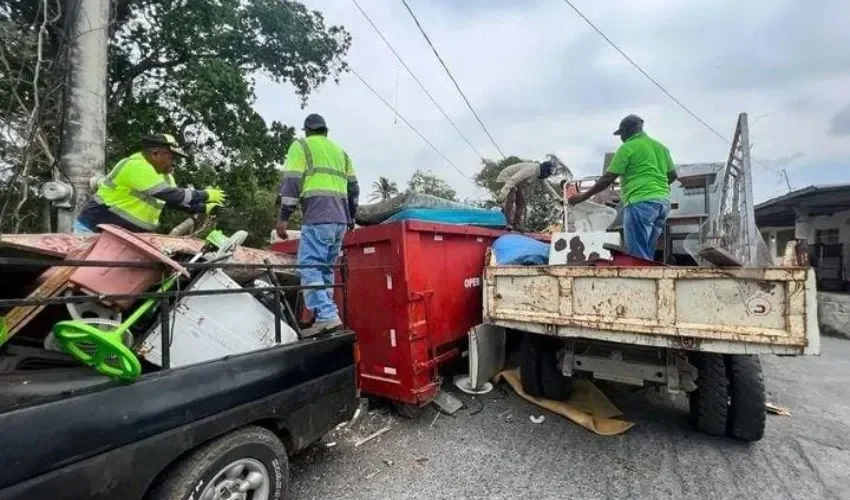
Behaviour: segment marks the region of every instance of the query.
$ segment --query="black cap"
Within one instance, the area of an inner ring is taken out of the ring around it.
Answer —
[[[644,123],[643,119],[636,115],[630,114],[623,118],[620,123],[618,129],[614,131],[613,135],[622,135],[625,133],[633,132],[641,129]]]
[[[164,148],[181,157],[187,157],[186,153],[180,146],[172,134],[152,134],[142,138],[141,143],[143,148],[154,147]]]
[[[322,129],[327,129],[327,125],[324,118],[318,114],[311,114],[306,117],[304,124],[304,130],[308,130],[312,131]]]

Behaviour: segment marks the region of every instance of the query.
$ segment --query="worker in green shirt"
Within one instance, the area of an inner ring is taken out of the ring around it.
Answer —
[[[624,206],[623,219],[623,229],[626,251],[635,256],[650,260],[654,259],[657,242],[664,229],[669,211],[670,184],[677,179],[675,167],[668,149],[658,141],[648,136],[643,130],[644,121],[638,116],[631,114],[624,117],[614,135],[619,135],[623,143],[618,149],[606,172],[588,191],[573,196],[567,201],[571,206],[580,203],[610,187],[618,177],[621,177],[621,198]]]

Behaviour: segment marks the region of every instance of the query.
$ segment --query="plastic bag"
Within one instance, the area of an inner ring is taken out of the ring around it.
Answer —
[[[569,232],[603,232],[607,230],[617,217],[617,210],[613,208],[591,201],[587,201],[567,208],[565,214],[567,215],[565,223],[566,228],[571,228]]]

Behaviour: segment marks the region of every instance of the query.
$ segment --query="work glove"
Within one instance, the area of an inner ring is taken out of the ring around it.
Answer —
[[[205,213],[206,215],[210,215],[212,211],[220,207],[222,203],[206,203],[205,206]]]
[[[209,203],[222,204],[226,199],[226,193],[222,190],[218,188],[209,187],[204,190],[207,194],[207,202]]]

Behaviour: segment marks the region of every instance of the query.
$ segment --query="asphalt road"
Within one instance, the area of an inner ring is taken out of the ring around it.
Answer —
[[[372,410],[356,430],[337,432],[292,460],[292,499],[357,498],[530,498],[593,499],[637,498],[714,499],[850,499],[850,341],[825,338],[820,358],[763,358],[770,401],[788,409],[792,416],[769,415],[765,439],[750,445],[694,432],[686,422],[687,404],[684,397],[674,399],[652,390],[609,395],[629,419],[637,424],[623,436],[600,437],[558,416],[541,410],[507,390],[498,390],[475,400],[462,396],[468,406],[453,417],[438,415],[430,407],[418,420],[406,421],[381,408]],[[356,448],[356,441],[389,424],[392,430]],[[543,424],[531,423],[529,415],[546,414]]]

